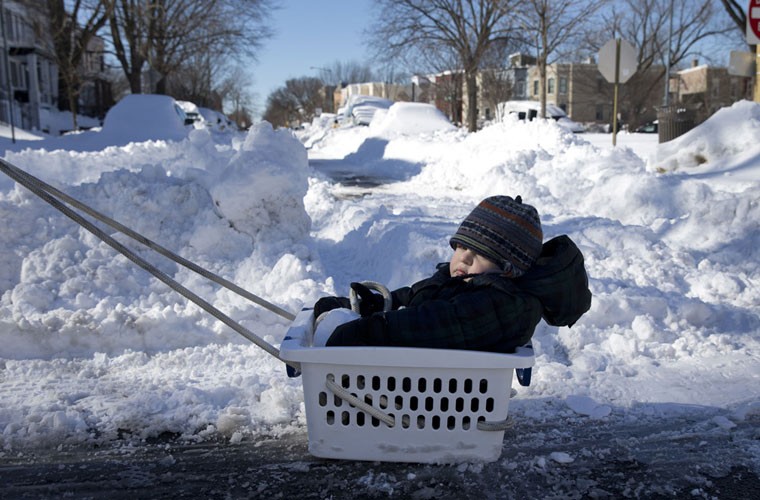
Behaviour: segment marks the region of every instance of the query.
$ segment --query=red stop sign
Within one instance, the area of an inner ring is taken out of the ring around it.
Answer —
[[[756,40],[760,38],[760,0],[750,0],[747,12],[747,36],[753,35]]]

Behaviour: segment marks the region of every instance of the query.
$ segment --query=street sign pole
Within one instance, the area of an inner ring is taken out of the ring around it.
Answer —
[[[635,49],[627,42],[619,38],[608,40],[600,50],[598,55],[599,59],[598,69],[602,75],[608,82],[613,84],[613,107],[612,126],[613,146],[616,146],[616,138],[618,126],[618,117],[619,85],[627,82],[636,71],[637,63],[637,59]]]
[[[755,71],[754,98],[753,96],[753,101],[760,103],[760,44],[756,44]]]
[[[618,89],[619,85],[620,63],[620,53],[621,39],[617,38],[616,41],[615,68],[614,83],[613,110],[613,125],[612,142],[613,146],[616,146],[616,140],[618,120]]]
[[[753,99],[756,102],[760,102],[760,0],[750,0],[748,4],[746,19],[746,40],[749,45],[755,45],[756,49],[755,66],[755,77]]]

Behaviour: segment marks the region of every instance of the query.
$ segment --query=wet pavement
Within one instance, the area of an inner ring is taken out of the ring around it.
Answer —
[[[233,444],[226,442],[186,442],[172,436],[138,444],[118,441],[102,447],[61,447],[55,450],[6,450],[0,457],[0,498],[106,498],[111,500],[145,498],[287,498],[312,499],[405,498],[415,499],[618,498],[670,499],[674,498],[749,500],[760,499],[760,425],[757,417],[729,426],[721,426],[722,417],[714,412],[685,415],[674,418],[643,419],[624,414],[597,421],[577,417],[541,422],[527,420],[505,434],[503,454],[497,462],[444,465],[327,460],[309,456],[305,430],[276,438],[265,438]]]

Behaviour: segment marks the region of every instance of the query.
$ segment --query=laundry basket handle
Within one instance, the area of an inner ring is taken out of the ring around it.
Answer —
[[[372,416],[385,423],[390,427],[395,427],[395,418],[391,415],[387,414],[367,403],[361,400],[343,388],[328,376],[325,382],[327,388],[337,396]]]
[[[364,281],[360,283],[371,290],[376,290],[383,296],[384,302],[384,311],[390,311],[392,308],[392,296],[388,288],[380,283],[372,281]],[[349,297],[351,308],[354,312],[359,313],[359,298],[355,290],[352,287],[349,292]]]

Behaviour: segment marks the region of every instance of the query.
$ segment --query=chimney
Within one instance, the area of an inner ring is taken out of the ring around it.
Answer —
[[[694,58],[692,62],[692,68],[696,68],[697,67],[699,63],[698,59]]]

